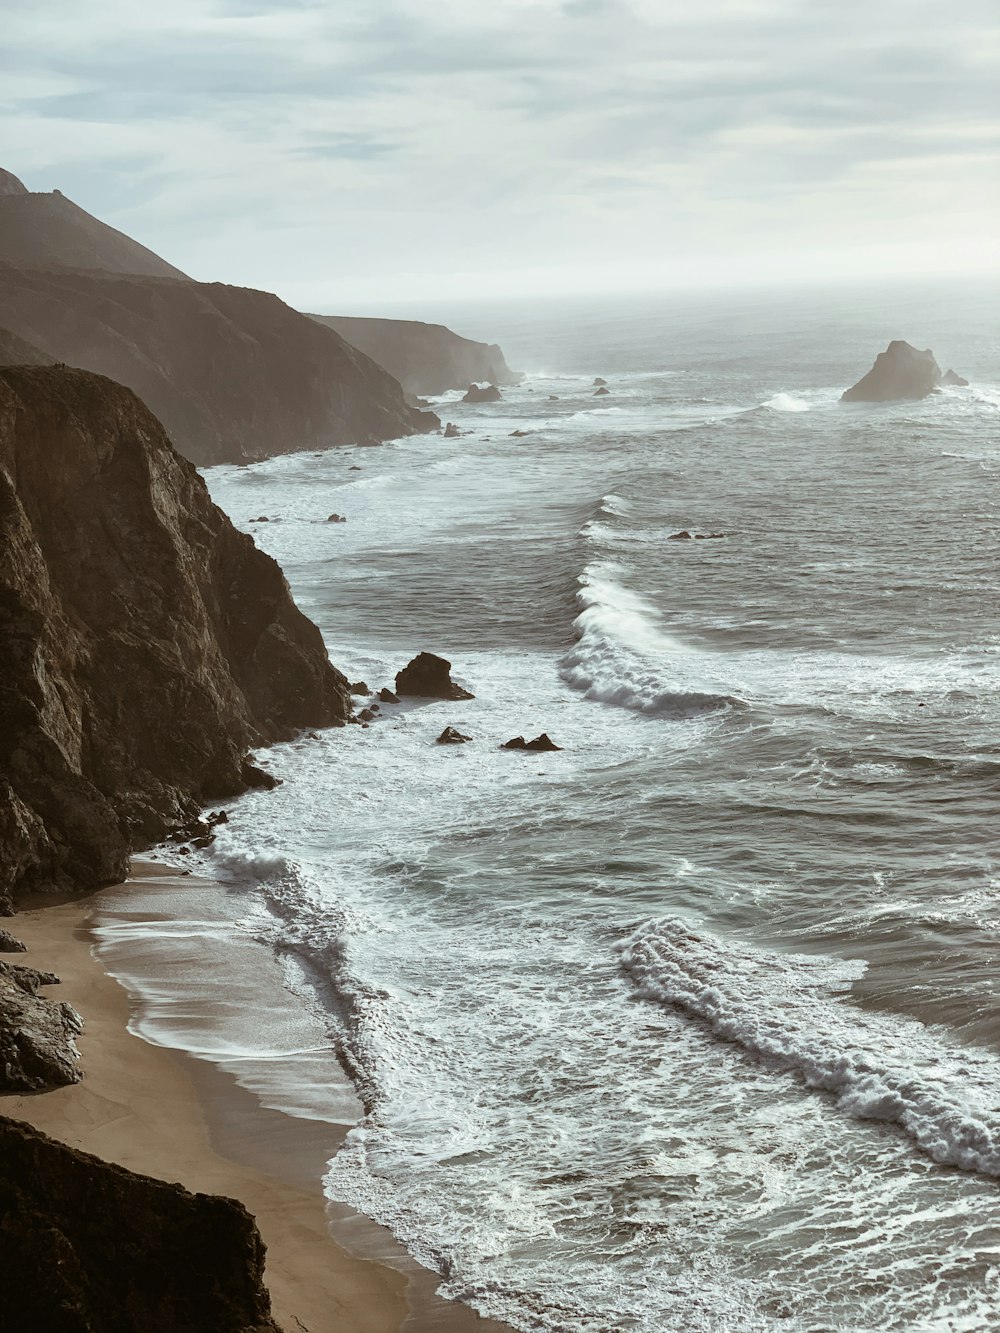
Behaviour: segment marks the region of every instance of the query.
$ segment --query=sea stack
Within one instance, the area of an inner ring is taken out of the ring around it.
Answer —
[[[903,340],[893,340],[886,350],[878,355],[872,368],[863,378],[841,395],[841,402],[881,402],[919,400],[931,394],[942,382],[942,373],[932,351],[918,349]]]

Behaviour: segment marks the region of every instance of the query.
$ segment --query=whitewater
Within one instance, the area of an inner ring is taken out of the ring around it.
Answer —
[[[268,1105],[351,1127],[323,1183],[330,1200],[378,1221],[439,1278],[441,1292],[524,1331],[968,1333],[997,1327],[1000,1289],[1000,1035],[997,970],[1000,900],[994,831],[1000,782],[998,577],[1000,345],[996,293],[954,285],[880,291],[513,305],[434,312],[468,335],[498,342],[527,376],[496,404],[468,406],[453,392],[432,405],[463,431],[206,471],[213,498],[278,561],[344,674],[378,690],[419,650],[443,654],[472,701],[385,703],[371,725],[305,736],[257,756],[283,783],[234,803],[214,845],[194,861],[228,889],[102,911],[98,932],[110,967],[122,940],[159,940],[160,974],[129,979],[145,995],[137,1030],[221,1064]],[[842,406],[838,398],[893,336],[931,347],[971,381],[918,403]],[[190,1021],[195,945],[211,957],[212,986],[236,995],[209,1038]],[[563,749],[552,754],[508,753],[501,742],[547,731]],[[473,736],[464,746],[434,744],[446,724]]]

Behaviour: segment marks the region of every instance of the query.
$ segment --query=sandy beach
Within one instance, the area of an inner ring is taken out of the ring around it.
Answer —
[[[23,962],[56,973],[62,980],[49,994],[72,1004],[83,1015],[86,1029],[79,1041],[84,1079],[77,1085],[40,1094],[4,1097],[0,1110],[33,1125],[58,1140],[145,1174],[180,1183],[194,1192],[216,1193],[240,1199],[254,1216],[267,1247],[266,1277],[277,1321],[289,1333],[416,1333],[420,1330],[500,1330],[506,1327],[480,1318],[472,1310],[433,1298],[434,1277],[423,1270],[406,1273],[370,1259],[355,1257],[334,1242],[320,1181],[324,1166],[339,1145],[337,1126],[294,1118],[262,1107],[255,1097],[208,1063],[150,1044],[129,1032],[130,996],[94,956],[89,926],[93,900],[83,899],[24,910],[9,924],[28,949]],[[142,878],[165,871],[148,863],[133,868]]]

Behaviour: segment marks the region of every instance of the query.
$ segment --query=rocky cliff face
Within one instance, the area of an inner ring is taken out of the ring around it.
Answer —
[[[29,191],[12,173],[1,171],[0,176],[0,255],[15,264],[36,268],[63,266],[70,268],[165,277],[185,278],[183,273],[140,244],[94,217],[57,191],[42,193]]]
[[[318,629],[295,608],[280,568],[214,506],[195,468],[177,455],[156,419],[128,389],[97,376],[63,367],[0,367],[0,899],[32,889],[94,887],[121,878],[130,850],[147,845],[193,813],[197,803],[235,794],[255,780],[245,757],[248,746],[288,737],[296,728],[342,723],[351,711],[348,683],[330,664]]]
[[[500,347],[463,338],[444,326],[414,321],[352,317],[311,315],[313,319],[332,329],[394,376],[408,393],[435,395],[480,381],[507,386],[519,382],[522,376],[508,367]]]
[[[0,306],[6,327],[56,360],[112,377],[134,390],[163,422],[180,452],[198,464],[244,461],[292,451],[353,443],[373,443],[438,427],[436,415],[410,408],[396,379],[329,329],[290,308],[270,293],[221,285],[59,270],[31,270],[0,261]]]
[[[0,1117],[0,1327],[49,1333],[279,1333],[263,1281],[264,1247],[251,1215],[235,1200],[199,1194],[129,1171],[63,1145],[21,1123]]]

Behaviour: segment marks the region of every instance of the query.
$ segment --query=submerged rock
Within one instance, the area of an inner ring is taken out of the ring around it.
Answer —
[[[841,395],[841,401],[850,402],[858,401],[879,402],[917,400],[928,396],[942,381],[941,371],[932,352],[915,348],[905,341],[893,340],[886,350],[878,355],[872,368],[865,376]]]
[[[396,694],[421,697],[456,700],[471,699],[475,696],[453,682],[450,677],[451,663],[437,655],[421,652],[395,676]]]
[[[494,402],[503,400],[500,389],[494,384],[483,386],[475,384],[470,384],[461,402],[472,404]]]
[[[668,540],[674,541],[683,540],[689,540],[693,539],[693,534],[687,530],[682,530],[675,533],[671,534]]]
[[[472,739],[470,736],[460,733],[457,729],[448,725],[436,739],[436,744],[457,744],[467,742]]]
[[[327,521],[329,523],[344,523],[348,520],[343,516],[336,512],[329,515]]]

